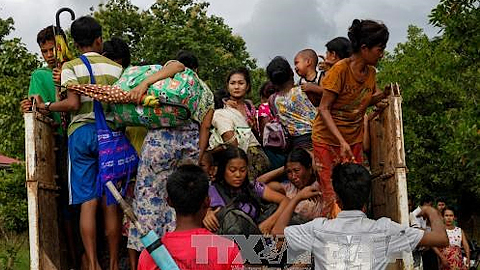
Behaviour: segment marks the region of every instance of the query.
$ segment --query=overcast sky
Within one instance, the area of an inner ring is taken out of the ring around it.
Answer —
[[[258,59],[258,64],[263,67],[267,66],[269,60],[278,55],[285,56],[291,63],[296,52],[305,48],[313,48],[319,53],[324,54],[325,50],[324,44],[336,36],[346,36],[348,27],[355,18],[380,20],[386,24],[390,31],[390,37],[387,50],[392,51],[397,43],[405,41],[408,25],[416,25],[424,29],[430,37],[437,35],[438,30],[428,24],[428,16],[433,8],[438,4],[438,0],[284,0],[208,0],[211,4],[208,12],[224,18],[226,23],[233,28],[233,32],[243,37],[246,42],[248,50],[252,56]],[[13,17],[15,21],[15,30],[11,36],[20,37],[31,52],[38,52],[38,47],[35,40],[37,32],[42,28],[50,24],[54,24],[56,10],[62,7],[69,7],[73,9],[78,17],[89,13],[89,8],[105,1],[95,0],[0,0],[0,18]],[[136,5],[143,9],[148,8],[155,0],[130,0]],[[71,23],[67,15],[62,14],[61,24],[64,29],[69,27]]]

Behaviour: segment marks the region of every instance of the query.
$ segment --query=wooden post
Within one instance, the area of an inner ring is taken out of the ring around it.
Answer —
[[[58,187],[55,180],[55,157],[54,148],[55,146],[52,125],[53,121],[36,112],[29,112],[24,114],[25,126],[26,179],[28,206],[29,237],[30,251],[30,270],[60,269],[60,248],[58,228],[57,203],[56,198],[58,195]]]
[[[407,182],[406,174],[407,170],[405,158],[403,131],[402,108],[401,106],[402,98],[397,84],[392,85],[392,95],[388,98],[389,106],[369,122],[371,151],[370,165],[373,177],[372,190],[373,190],[372,199],[373,214],[375,218],[388,217],[397,222],[409,226]],[[397,262],[395,269],[413,269],[413,259],[412,254],[405,254],[403,258],[403,262]]]

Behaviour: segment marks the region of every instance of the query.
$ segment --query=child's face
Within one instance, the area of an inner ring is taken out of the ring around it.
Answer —
[[[234,188],[238,188],[242,185],[246,178],[247,174],[247,164],[245,160],[240,158],[236,158],[229,160],[226,166],[224,177],[225,180],[228,185]]]
[[[40,45],[40,49],[43,57],[44,59],[50,67],[54,67],[55,63],[55,51],[54,53],[55,48],[55,44],[53,40],[47,40],[46,42]]]
[[[332,52],[327,50],[325,58],[325,60],[328,64],[332,65],[339,61],[340,59],[335,52]]]
[[[203,170],[209,177],[211,181],[213,181],[215,177],[217,167],[212,165],[209,159],[205,157],[205,154],[200,161],[199,164],[199,165]]]
[[[309,69],[311,69],[311,65],[310,60],[305,57],[301,55],[297,54],[294,59],[295,70],[298,75],[302,77],[305,77],[308,73]]]
[[[228,90],[231,96],[232,97],[238,99],[245,97],[248,86],[248,85],[243,74],[237,73],[238,74],[233,74],[230,78],[228,82]]]
[[[445,224],[448,226],[452,225],[454,221],[454,215],[453,211],[449,210],[447,210],[444,212],[444,216]]]

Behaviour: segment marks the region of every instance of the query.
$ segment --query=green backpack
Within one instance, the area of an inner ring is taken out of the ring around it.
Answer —
[[[117,104],[113,105],[114,119],[117,127],[132,126],[144,126],[151,129],[181,126],[193,120],[201,123],[202,119],[198,119],[197,107],[204,91],[210,91],[210,89],[201,81],[193,70],[186,68],[183,72],[179,72],[172,78],[167,78],[159,81],[151,85],[148,89],[146,95],[156,97],[159,101],[160,105],[154,107],[150,107],[134,104]],[[136,66],[128,67],[123,73],[121,77],[115,84],[119,86],[127,92],[133,89],[148,77],[161,69],[162,65],[148,65],[144,66]]]

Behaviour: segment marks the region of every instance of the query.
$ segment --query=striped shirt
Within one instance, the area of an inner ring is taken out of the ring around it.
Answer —
[[[118,80],[122,72],[122,67],[113,61],[95,52],[89,52],[84,54],[90,62],[95,79],[97,84],[106,85],[111,85]],[[90,84],[90,76],[87,68],[80,58],[76,58],[64,64],[62,68],[61,81],[62,86],[65,86],[77,84]],[[93,99],[82,95],[81,97],[81,106],[79,110],[71,112],[71,122],[68,128],[68,134],[69,136],[78,128],[88,123],[95,123],[95,118],[93,110]],[[113,122],[113,115],[107,112],[105,114],[107,121]],[[104,104],[104,111],[106,107]]]

